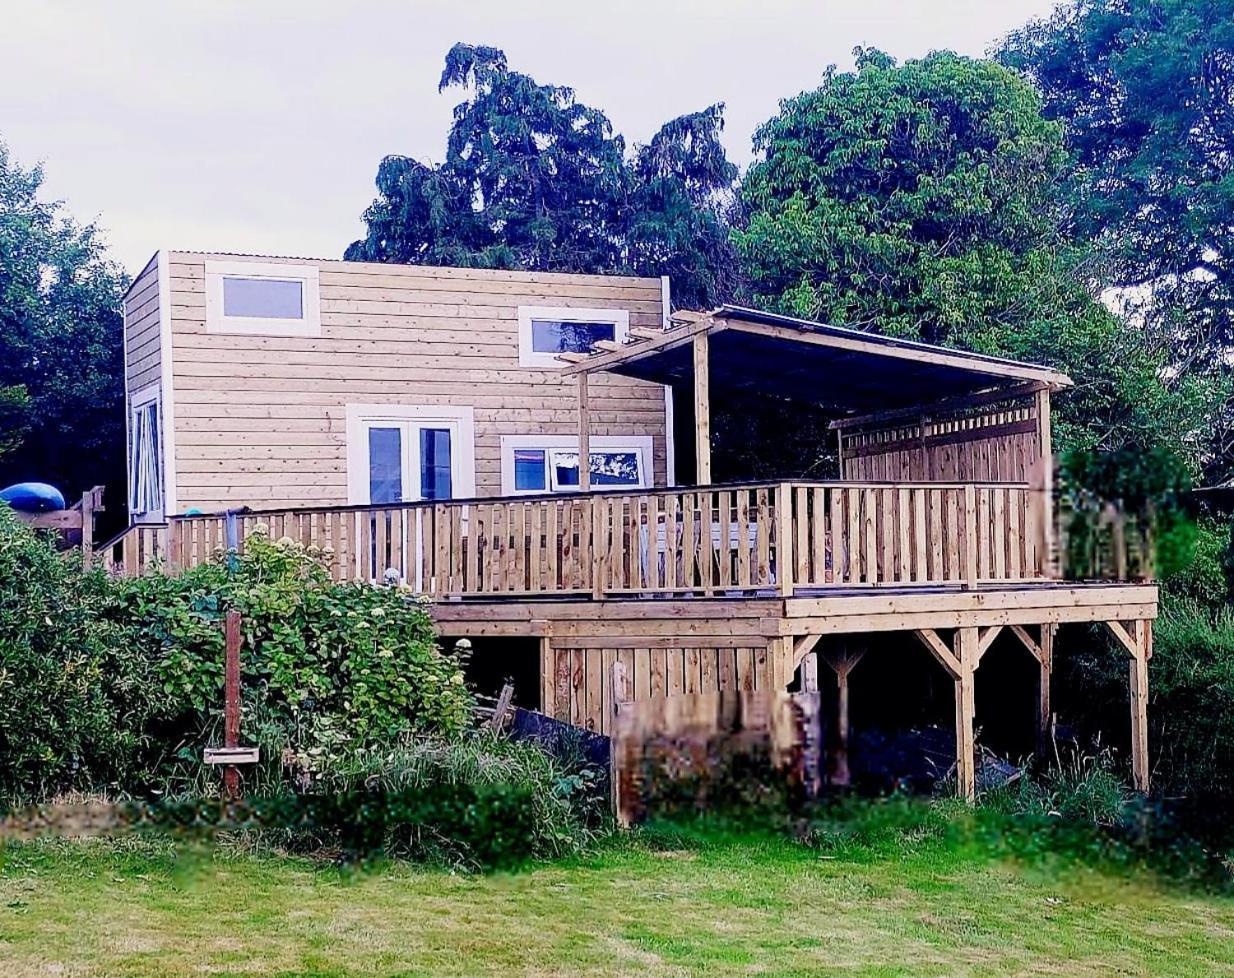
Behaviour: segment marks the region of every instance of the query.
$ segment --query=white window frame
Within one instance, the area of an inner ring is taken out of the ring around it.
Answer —
[[[127,503],[130,509],[131,522],[162,522],[167,507],[166,470],[164,459],[164,427],[165,419],[161,396],[161,383],[153,383],[130,394],[128,410],[128,428],[126,465],[127,475]],[[136,418],[139,412],[145,411],[153,404],[157,435],[154,445],[157,487],[160,505],[155,509],[139,511],[133,508],[136,479],[136,443],[137,431]]]
[[[557,353],[534,351],[532,339],[532,320],[547,320],[567,322],[610,323],[614,326],[614,342],[624,343],[628,337],[629,325],[629,310],[610,308],[593,308],[518,306],[519,328],[519,366],[539,368],[563,368],[566,364],[557,359]]]
[[[549,460],[552,450],[566,448],[578,452],[579,442],[577,436],[563,435],[505,435],[501,437],[501,494],[510,496],[578,493],[578,487],[553,488]],[[653,437],[644,435],[613,435],[601,436],[591,435],[590,440],[590,451],[622,451],[635,453],[638,459],[639,481],[638,486],[592,486],[592,491],[621,491],[650,488],[653,480]],[[519,490],[515,488],[515,472],[514,455],[516,449],[532,449],[546,451],[546,488],[542,490]]]
[[[379,404],[350,404],[346,406],[348,498],[349,504],[370,504],[367,429],[375,425],[410,423],[414,426],[444,428],[451,430],[451,464],[452,498],[461,499],[475,497],[475,436],[474,407]],[[418,439],[412,439],[408,446],[413,462],[408,465],[411,478],[419,479]]]
[[[207,259],[205,263],[206,333],[276,336],[294,336],[317,337],[321,335],[319,269],[311,265]],[[228,316],[224,313],[223,278],[266,279],[288,281],[299,281],[302,285],[302,319]]]

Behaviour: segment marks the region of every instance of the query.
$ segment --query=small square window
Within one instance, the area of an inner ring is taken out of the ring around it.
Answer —
[[[288,336],[317,336],[321,335],[319,283],[318,269],[314,266],[276,263],[207,259],[205,263],[206,331],[212,333]]]
[[[587,353],[593,351],[599,341],[624,342],[628,334],[629,324],[629,311],[618,309],[591,309],[564,307],[519,307],[519,363],[526,367],[559,368],[564,364],[556,358],[559,353]]]
[[[516,492],[543,492],[546,488],[546,452],[541,449],[515,449],[513,457],[514,463],[514,488]]]

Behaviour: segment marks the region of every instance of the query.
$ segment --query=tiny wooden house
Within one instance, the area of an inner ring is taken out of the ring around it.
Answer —
[[[442,635],[497,643],[488,654],[513,660],[533,651],[520,701],[576,725],[606,732],[615,713],[614,666],[635,699],[818,684],[819,662],[830,665],[838,683],[842,737],[847,737],[848,684],[865,636],[894,636],[932,656],[954,690],[958,788],[970,798],[975,790],[976,674],[987,654],[1030,656],[1039,735],[1048,735],[1055,631],[1063,623],[1103,622],[1128,656],[1134,783],[1147,788],[1147,674],[1158,589],[1146,581],[1067,580],[1055,540],[1050,397],[1071,384],[1058,370],[730,306],[706,312],[672,311],[668,281],[172,253],[159,253],[134,284],[126,303],[132,529],[103,550],[103,561],[122,573],[192,566],[259,529],[318,546],[336,578],[401,582],[428,597]],[[771,399],[792,427],[797,405],[823,405],[834,413],[840,479],[712,483],[711,404],[739,393]],[[693,483],[677,485],[673,418],[680,412],[690,420]]]

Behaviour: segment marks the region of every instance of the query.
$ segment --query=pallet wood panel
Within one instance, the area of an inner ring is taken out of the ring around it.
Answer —
[[[542,673],[555,679],[541,687],[553,697],[541,705],[544,713],[601,734],[610,734],[616,709],[611,686],[612,666],[619,661],[624,668],[628,692],[632,701],[658,700],[726,691],[770,691],[781,672],[771,669],[771,651],[766,643],[737,646],[721,646],[684,644],[665,646],[649,639],[642,645],[607,646],[602,644],[580,646],[567,638],[552,643],[543,653]]]

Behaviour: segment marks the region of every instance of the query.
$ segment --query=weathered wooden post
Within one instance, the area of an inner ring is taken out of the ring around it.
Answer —
[[[239,611],[232,609],[227,612],[225,620],[224,744],[223,748],[206,748],[203,761],[209,765],[222,765],[224,770],[224,796],[229,802],[240,799],[240,778],[238,765],[258,763],[259,757],[258,748],[243,748],[239,746],[241,710],[241,669],[240,658],[241,636],[241,617]]]

